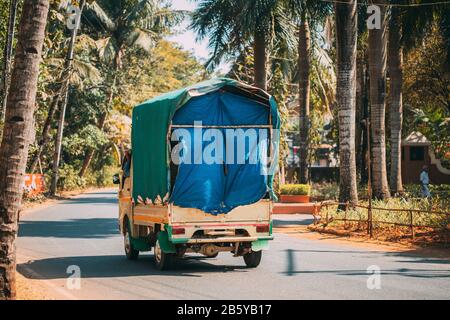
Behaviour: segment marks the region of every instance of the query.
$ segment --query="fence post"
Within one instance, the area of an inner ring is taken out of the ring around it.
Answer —
[[[410,227],[412,239],[414,242],[415,238],[414,222],[413,220],[413,212],[411,209],[409,212]]]
[[[447,245],[449,241],[449,236],[448,236],[450,229],[450,215],[447,211],[446,216],[446,225],[444,231],[445,237],[445,241]]]
[[[317,202],[314,202],[313,213],[313,224],[316,225],[317,223],[316,214],[317,216]]]
[[[368,212],[367,231],[371,239],[373,236],[372,213],[372,188],[371,181],[372,177],[371,162],[371,146],[370,123],[369,119],[366,119],[367,141],[367,155],[366,153],[367,161],[367,167],[368,179],[367,183],[368,203]]]
[[[345,205],[344,220],[344,229],[348,228],[347,227],[347,210],[348,212],[349,201],[347,201]]]

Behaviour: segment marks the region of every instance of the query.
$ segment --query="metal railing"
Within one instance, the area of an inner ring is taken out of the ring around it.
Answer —
[[[349,202],[344,203],[332,201],[323,201],[315,205],[314,215],[314,224],[317,225],[319,221],[318,216],[322,222],[322,210],[323,208],[327,209],[325,213],[324,221],[327,226],[330,222],[335,221],[351,222],[366,223],[367,225],[367,233],[371,237],[373,237],[373,230],[374,224],[385,224],[405,227],[409,227],[412,239],[415,240],[415,228],[422,228],[443,229],[445,232],[445,242],[449,242],[448,235],[450,220],[450,211],[440,211],[402,208],[388,208],[374,207],[370,205],[367,206],[358,204],[353,204]],[[408,213],[408,223],[391,221],[386,221],[374,219],[373,214],[374,211],[384,211],[394,213]],[[427,224],[421,224],[415,223],[415,217],[417,214],[440,215],[444,216],[446,224],[445,226],[439,226]],[[347,217],[347,213],[349,209],[355,209],[358,208],[367,210],[367,219],[356,219]],[[338,206],[339,209],[335,210],[333,215],[327,208],[331,206]],[[338,215],[344,213],[343,219],[336,216]]]

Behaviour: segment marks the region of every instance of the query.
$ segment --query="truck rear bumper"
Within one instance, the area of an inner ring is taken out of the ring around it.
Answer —
[[[170,241],[175,244],[181,244],[185,243],[189,244],[208,243],[225,243],[248,242],[252,242],[260,240],[273,240],[273,236],[263,236],[259,237],[229,237],[207,238],[171,238]]]

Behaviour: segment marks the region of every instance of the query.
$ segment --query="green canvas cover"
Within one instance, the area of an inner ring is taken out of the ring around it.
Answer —
[[[154,200],[159,196],[164,199],[170,189],[170,164],[168,140],[168,129],[175,112],[193,97],[200,96],[220,89],[226,86],[241,89],[251,97],[265,97],[270,105],[273,125],[273,129],[279,129],[280,121],[275,99],[262,90],[227,78],[216,78],[158,96],[138,105],[133,109],[132,120],[132,130],[133,194],[134,200],[137,204],[137,197],[141,196],[143,200],[147,198]],[[274,143],[278,146],[279,137],[278,130],[274,130],[277,134],[272,137]],[[271,189],[273,176],[269,180]]]

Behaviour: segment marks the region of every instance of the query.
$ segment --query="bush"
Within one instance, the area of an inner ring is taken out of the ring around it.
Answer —
[[[317,183],[313,184],[313,186],[311,194],[313,197],[319,201],[322,200],[337,200],[339,195],[339,185],[336,183],[321,182],[323,183]]]
[[[59,177],[58,182],[59,190],[63,190],[66,191],[82,189],[87,186],[86,179],[78,176],[79,170],[73,166],[67,164],[63,164],[59,170]]]
[[[280,186],[280,193],[283,195],[310,195],[311,190],[311,186],[306,184],[286,184]]]

